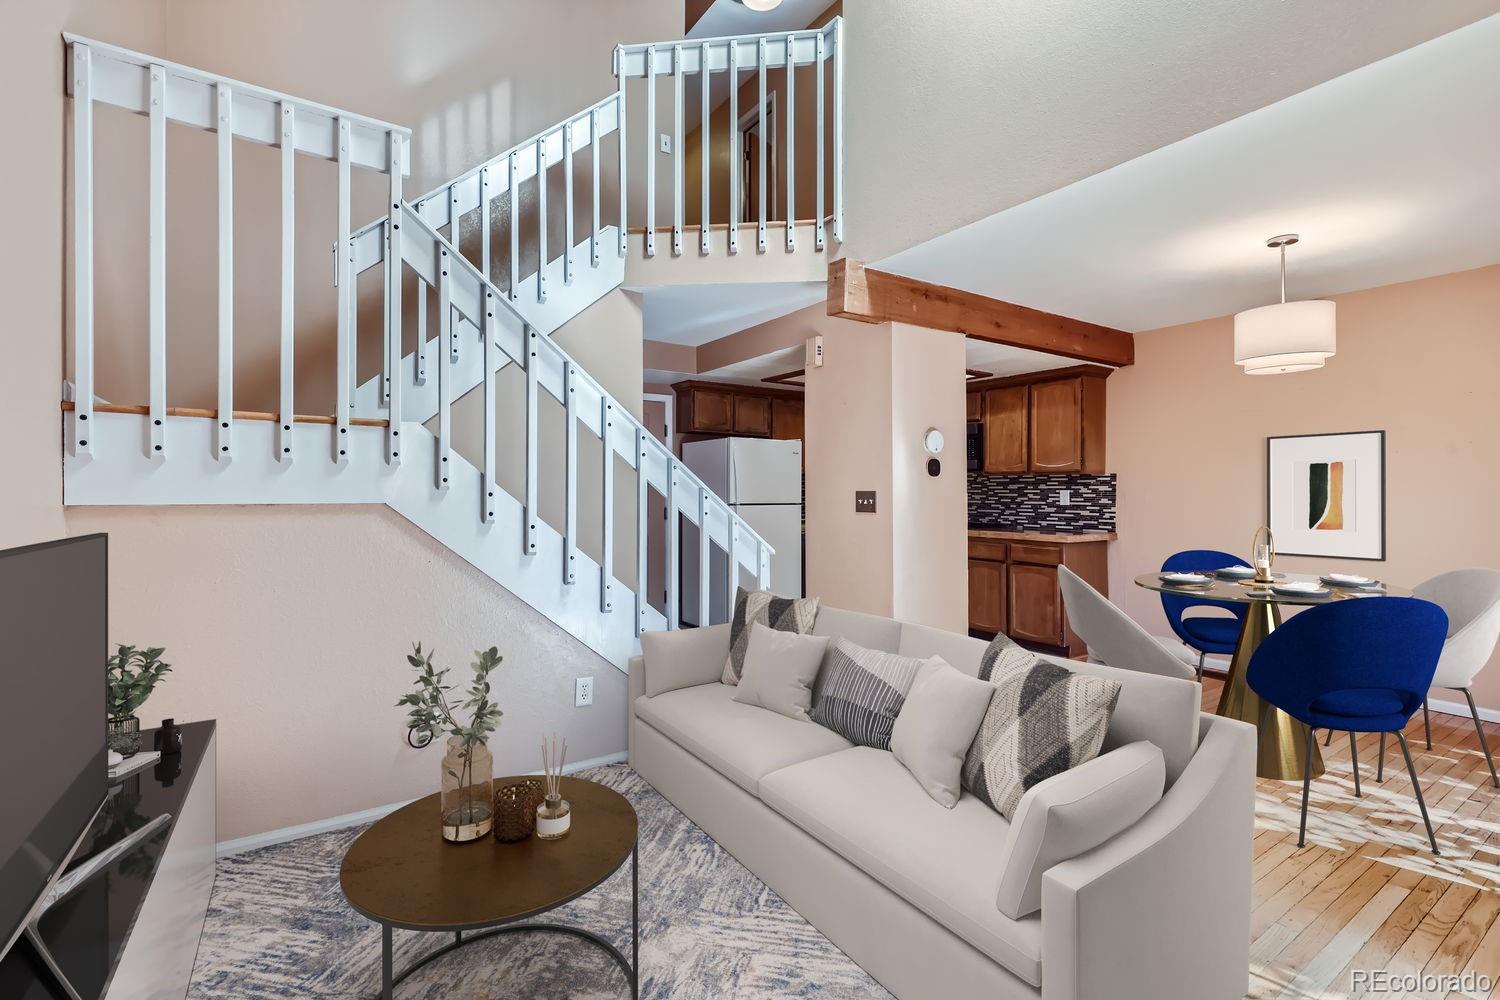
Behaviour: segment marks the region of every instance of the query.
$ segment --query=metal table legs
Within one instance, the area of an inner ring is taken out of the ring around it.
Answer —
[[[1280,710],[1264,702],[1247,684],[1245,678],[1249,663],[1260,642],[1282,623],[1279,605],[1268,600],[1249,603],[1216,712],[1220,716],[1248,722],[1258,728],[1257,777],[1284,780],[1303,780],[1307,773],[1306,760],[1312,761],[1311,778],[1323,775],[1324,767],[1316,742],[1307,740],[1307,727]]]
[[[632,1000],[639,1000],[639,861],[637,844],[631,851],[631,955],[629,961],[613,943],[598,935],[584,929],[567,925],[546,923],[518,923],[494,927],[464,936],[462,930],[454,931],[454,940],[422,957],[398,975],[393,976],[393,957],[392,926],[382,923],[382,1000],[392,1000],[395,987],[425,965],[456,949],[481,940],[504,934],[544,931],[566,934],[591,942],[603,948],[623,971],[628,981]]]

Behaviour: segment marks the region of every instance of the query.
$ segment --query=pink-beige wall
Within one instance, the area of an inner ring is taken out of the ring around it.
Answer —
[[[1338,296],[1338,353],[1320,371],[1282,376],[1248,377],[1232,364],[1232,320],[1230,316],[1136,335],[1136,364],[1110,377],[1108,414],[1109,470],[1118,474],[1119,539],[1110,550],[1110,597],[1155,633],[1169,634],[1157,597],[1131,584],[1133,576],[1158,567],[1165,555],[1184,548],[1214,548],[1247,555],[1253,531],[1265,520],[1266,436],[1366,430],[1386,431],[1386,559],[1378,563],[1284,556],[1277,565],[1294,572],[1337,570],[1373,575],[1406,587],[1444,571],[1469,566],[1500,568],[1500,526],[1495,517],[1500,490],[1500,271],[1499,265]],[[1493,660],[1473,688],[1480,705],[1500,710],[1500,662]],[[1463,701],[1455,692],[1434,696]]]
[[[390,511],[375,507],[62,508],[59,397],[64,368],[67,102],[62,87],[64,29],[414,127],[415,158],[410,195],[613,91],[609,52],[617,41],[672,36],[680,30],[681,3],[598,0],[563,5],[466,1],[443,6],[443,15],[395,0],[174,4],[158,0],[71,0],[5,6],[4,21],[11,53],[0,72],[9,92],[34,95],[16,106],[9,133],[12,229],[27,236],[0,248],[0,289],[8,306],[0,357],[0,418],[9,430],[10,460],[0,486],[0,546],[100,530],[111,534],[111,640],[165,645],[176,670],[143,710],[144,719],[218,717],[222,739],[219,837],[229,839],[411,798],[436,788],[438,750],[406,750],[397,698],[410,687],[403,651],[415,639],[435,644],[461,675],[472,650],[495,643],[506,657],[495,690],[507,714],[495,745],[497,770],[534,770],[536,733],[553,728],[567,735],[578,760],[624,750],[624,682],[618,671]],[[176,193],[169,209],[170,403],[190,406],[210,384],[212,312],[212,135],[171,130],[168,167]],[[99,191],[100,296],[99,394],[120,402],[144,402],[144,318],[139,227]],[[276,192],[263,168],[275,150],[236,150],[237,232],[247,243],[237,258],[237,403],[268,408],[263,395],[270,384],[275,285],[255,251],[270,231],[258,216]],[[316,380],[333,314],[324,223],[332,216],[323,163],[299,164],[298,187],[309,222],[300,235],[299,331],[308,359],[297,392],[312,405],[331,397],[331,376]],[[144,118],[99,112],[100,185],[144,179]],[[641,379],[638,340],[611,370],[596,372],[634,406]],[[573,709],[573,678],[595,677],[595,705]],[[380,205],[376,178],[364,174],[355,190],[372,218]],[[620,344],[598,340],[592,346],[606,358]],[[559,334],[589,340],[583,328]]]

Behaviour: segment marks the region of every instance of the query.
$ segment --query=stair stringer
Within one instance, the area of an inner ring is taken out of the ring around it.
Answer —
[[[563,259],[560,255],[549,264],[547,273],[549,293],[545,303],[536,302],[535,279],[523,280],[516,296],[509,300],[513,309],[532,327],[548,336],[623,283],[625,263],[616,250],[618,236],[614,227],[600,229],[600,263],[596,268],[589,263],[590,244],[587,238],[574,248],[574,280],[565,285]],[[426,422],[438,413],[438,390],[434,361],[440,338],[435,336],[426,340],[427,375],[418,383],[417,352],[408,353],[402,358],[403,396],[403,421]],[[455,400],[479,385],[483,378],[479,331],[467,318],[459,315],[453,327],[459,346],[459,360],[453,369]],[[380,374],[357,386],[354,396],[354,416],[383,417],[388,413]],[[519,335],[523,332],[513,312],[497,309],[494,321]],[[501,352],[497,352],[497,372],[511,362]]]
[[[347,438],[348,461],[342,467],[315,455],[313,449],[332,448],[332,425],[294,424],[295,448],[305,459],[284,464],[275,459],[275,423],[243,420],[235,423],[234,460],[222,463],[213,455],[214,421],[197,417],[168,417],[166,429],[171,461],[148,458],[142,445],[150,440],[148,416],[96,411],[92,458],[64,457],[64,504],[71,506],[386,504],[623,672],[639,650],[633,589],[616,578],[614,592],[626,596],[611,613],[599,610],[600,566],[576,549],[577,583],[562,583],[562,535],[542,520],[535,533],[537,553],[522,555],[522,504],[505,491],[496,491],[494,524],[484,524],[479,516],[480,471],[455,452],[450,454],[448,491],[434,490],[432,472],[436,462],[436,438],[418,423],[402,423],[403,464],[392,467],[384,459],[385,428],[354,424]],[[641,622],[646,630],[665,630],[665,617],[648,605]]]

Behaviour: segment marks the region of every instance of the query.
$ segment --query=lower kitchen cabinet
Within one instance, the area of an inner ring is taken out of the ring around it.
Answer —
[[[971,557],[968,562],[968,592],[970,629],[998,633],[1007,631],[1006,610],[1006,564],[1002,562]]]
[[[1086,655],[1086,646],[1070,626],[1058,583],[1058,566],[1066,566],[1096,589],[1107,595],[1107,542],[1103,540],[1070,540],[1063,536],[1057,543],[1033,539],[1004,541],[991,538],[970,537],[968,569],[970,631],[987,635],[1003,633],[1023,644],[1070,657]]]

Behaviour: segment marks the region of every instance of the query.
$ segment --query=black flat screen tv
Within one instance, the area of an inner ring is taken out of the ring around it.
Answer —
[[[0,766],[0,956],[13,945],[33,907],[86,830],[106,797],[107,771],[105,732],[107,636],[107,539],[103,533],[0,551]]]

